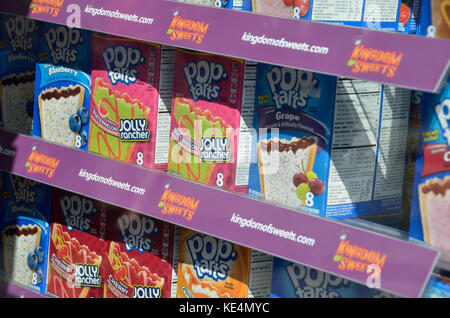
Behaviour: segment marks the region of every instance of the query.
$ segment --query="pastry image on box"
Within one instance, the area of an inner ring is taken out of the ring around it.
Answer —
[[[35,80],[35,72],[30,72],[6,75],[1,81],[0,92],[2,109],[2,119],[4,123],[4,128],[9,131],[17,133],[28,134],[31,132],[32,124],[32,120],[33,104]]]
[[[252,6],[253,12],[268,15],[282,17],[286,17],[291,18],[293,11],[293,5],[288,6],[284,1],[280,0],[252,0]]]
[[[2,234],[3,267],[5,270],[5,279],[25,285],[32,284],[33,276],[34,271],[28,266],[28,258],[30,251],[35,251],[38,246],[39,246],[41,237],[41,230],[39,226],[35,225],[24,225],[20,226],[16,225],[12,225],[3,229]]]
[[[317,137],[310,136],[298,138],[294,137],[290,140],[285,139],[273,138],[266,140],[262,139],[257,143],[258,161],[258,165],[260,173],[260,177],[261,191],[264,195],[265,199],[269,201],[278,202],[287,206],[297,207],[300,205],[305,205],[304,201],[299,198],[296,192],[296,187],[292,180],[294,175],[302,172],[305,176],[309,171],[313,171],[314,164],[317,147]],[[274,173],[275,166],[277,166],[277,172]],[[265,168],[268,170],[266,175]]]
[[[146,126],[138,138],[135,138],[135,142],[126,141],[126,138],[121,138],[118,128],[122,119],[143,120],[145,123],[150,113],[150,108],[142,103],[139,99],[132,99],[128,93],[121,93],[115,90],[111,85],[106,83],[100,78],[96,78],[92,93],[94,105],[91,118],[93,122],[91,126],[89,139],[90,141],[90,151],[96,152],[102,154],[107,157],[122,161],[129,162],[137,157],[138,142],[150,141],[150,133]]]
[[[443,179],[436,177],[426,180],[424,183],[419,185],[419,201],[423,232],[423,237],[424,241],[432,245],[440,248],[444,250],[450,250],[450,175],[446,175]]]
[[[98,288],[101,286],[101,278],[99,275],[99,270],[102,260],[102,256],[93,251],[86,245],[79,242],[77,238],[71,237],[70,232],[60,224],[52,224],[51,238],[52,248],[51,257],[52,273],[49,272],[48,282],[50,291],[54,294],[62,298],[87,298],[91,287]],[[98,274],[87,281],[77,278],[77,266],[88,268],[95,273],[95,268]]]
[[[73,114],[77,114],[79,109],[83,106],[85,88],[80,85],[70,86],[58,89],[54,88],[47,89],[41,92],[38,97],[41,123],[42,138],[64,145],[76,147],[76,135],[70,127],[70,118]],[[82,117],[78,117],[74,123],[75,124],[82,124],[77,122]]]

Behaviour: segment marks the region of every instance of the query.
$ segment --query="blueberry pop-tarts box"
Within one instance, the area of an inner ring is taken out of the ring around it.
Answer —
[[[35,64],[37,60],[36,52],[38,43],[38,31],[40,27],[40,22],[20,16],[13,16],[4,14],[0,16],[0,127],[15,133],[28,134],[32,134],[33,114],[33,108],[35,80]]]
[[[317,214],[324,214],[326,202],[326,187],[330,162],[330,155],[334,114],[334,105],[337,81],[336,77],[300,70],[262,63],[258,63],[254,118],[253,122],[255,131],[252,147],[252,153],[248,191],[249,195],[297,209],[302,209]]]
[[[103,261],[106,245],[101,236],[105,230],[106,204],[77,194],[54,188],[52,198],[49,261],[47,284],[47,291],[52,295],[62,298],[101,298],[103,283]]]
[[[168,169],[169,173],[194,181],[234,191],[247,193],[248,171],[249,144],[250,140],[249,123],[253,116],[253,105],[256,64],[239,59],[210,54],[176,49],[175,62],[172,107],[172,114]]]
[[[167,298],[171,297],[172,266],[174,243],[174,225],[148,216],[120,208],[109,206],[106,215],[106,229],[105,240],[107,245],[104,257],[104,275],[103,298]]]
[[[2,210],[1,221],[0,270],[6,279],[32,288],[42,293],[46,293],[46,284],[49,249],[51,200],[52,190],[49,186],[11,174],[2,173]]]
[[[252,11],[252,0],[210,0],[214,3],[213,4],[214,7],[231,9],[235,10],[244,11]]]
[[[357,283],[348,280],[331,274],[296,263],[290,261],[275,257],[273,261],[273,268],[272,285],[270,297],[273,298],[393,298],[395,296],[386,292]]]
[[[49,141],[87,151],[90,115],[89,113],[90,105],[91,78],[90,74],[91,68],[91,32],[75,28],[49,23],[42,23],[39,34],[41,40],[38,49],[38,62],[36,66],[36,80],[35,87],[33,135]]]
[[[410,229],[410,237],[423,241],[445,252],[441,256],[447,259],[450,248],[450,135],[450,81],[447,77],[447,84],[440,93],[433,94],[429,93],[425,94],[424,106],[422,110],[418,146],[411,212]]]
[[[98,153],[108,158],[135,164],[143,167],[166,171],[167,167],[167,149],[170,126],[170,101],[164,102],[159,93],[162,86],[159,81],[163,79],[163,70],[168,71],[163,66],[162,60],[164,47],[158,44],[151,43],[104,35],[94,33],[92,47],[93,56],[92,65],[92,78],[89,138],[89,151]],[[169,77],[168,82],[172,84]]]
[[[352,26],[357,27],[362,27],[394,32],[398,30],[398,25],[400,10],[401,0],[389,0],[380,2],[369,0],[351,0],[345,2],[324,0],[296,0],[292,1],[264,0],[252,0],[252,6],[253,12],[268,15],[330,23]]]

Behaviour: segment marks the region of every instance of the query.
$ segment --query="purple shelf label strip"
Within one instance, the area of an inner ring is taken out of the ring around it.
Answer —
[[[45,2],[34,0],[17,0],[13,2],[3,1],[0,5],[0,11],[26,16],[36,19],[79,27],[102,32],[196,50],[243,58],[340,76],[356,78],[425,91],[437,92],[448,70],[450,53],[450,41],[446,40],[399,34],[314,22],[265,16],[249,12],[244,12],[190,5],[166,0],[129,0],[125,1],[113,0],[80,0]]]
[[[0,131],[0,169],[132,210],[166,221],[209,234],[255,249],[316,268],[342,277],[406,297],[419,297],[438,258],[437,251],[380,234],[370,232],[340,223],[309,215],[272,205],[237,194],[224,191],[170,176],[166,174],[103,158],[97,155],[60,146],[34,138]]]

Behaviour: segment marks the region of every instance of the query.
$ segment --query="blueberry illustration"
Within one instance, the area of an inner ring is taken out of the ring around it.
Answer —
[[[87,124],[89,119],[89,114],[86,108],[84,107],[80,107],[77,111],[77,113],[81,120],[82,124],[83,125]]]
[[[33,118],[34,105],[34,101],[33,99],[29,99],[27,102],[26,106],[26,110],[27,114],[30,118]]]
[[[41,246],[37,246],[35,249],[35,253],[37,257],[38,261],[39,264],[43,263],[45,259],[45,255],[44,250]]]
[[[81,141],[80,147],[84,147],[87,143],[87,134],[85,130],[86,129],[81,129],[79,133],[79,135],[81,138],[80,143]]]
[[[38,285],[42,283],[43,281],[43,272],[41,268],[40,267],[36,269],[36,277],[35,275],[36,280],[34,282],[35,285]]]
[[[69,126],[72,131],[72,132],[77,133],[80,131],[81,127],[81,120],[78,114],[72,114],[69,119]]]
[[[27,259],[28,265],[31,270],[35,270],[37,268],[38,264],[38,258],[35,252],[34,251],[29,253]]]

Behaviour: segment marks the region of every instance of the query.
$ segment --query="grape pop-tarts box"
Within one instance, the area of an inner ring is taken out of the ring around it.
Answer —
[[[33,108],[35,80],[35,65],[37,61],[37,57],[36,53],[38,42],[38,33],[40,26],[40,22],[25,17],[2,14],[0,17],[0,127],[12,132],[30,135],[32,133],[33,117]]]
[[[330,154],[334,113],[334,105],[337,81],[336,77],[300,70],[267,64],[259,63],[258,67],[255,100],[255,107],[253,124],[256,132],[253,139],[248,191],[249,195],[297,209],[302,209],[317,214],[323,214],[326,206],[326,186],[330,163]]]
[[[105,239],[107,246],[104,257],[104,275],[103,298],[169,298],[171,294],[172,266],[174,243],[174,225],[134,212],[110,206],[106,216],[106,233]]]
[[[109,158],[138,165],[147,168],[152,168],[165,171],[167,167],[167,149],[170,121],[166,110],[166,119],[160,121],[158,117],[161,101],[159,93],[161,74],[161,45],[134,40],[98,34],[93,34],[92,50],[93,54],[92,67],[92,78],[89,141],[89,151],[97,153]]]
[[[50,205],[52,190],[49,186],[11,174],[2,173],[2,188],[0,227],[1,234],[0,241],[0,270],[6,279],[29,287],[42,293],[46,293],[46,279],[48,263],[50,227]]]
[[[270,297],[273,298],[394,298],[395,296],[386,292],[357,283],[348,280],[328,273],[286,260],[274,257],[273,264],[273,271],[271,292]]]
[[[103,268],[102,264],[106,247],[105,241],[100,236],[105,229],[102,221],[105,217],[106,204],[77,194],[54,188],[52,199],[50,239],[49,264],[47,283],[47,292],[61,298],[102,298]]]
[[[91,32],[85,30],[42,22],[40,30],[40,44],[38,48],[38,62],[36,66],[36,77],[34,105],[34,114],[33,135],[55,143],[88,151],[89,118],[91,82]]]
[[[255,90],[248,86],[248,92],[243,92],[251,80],[245,80],[245,75],[255,71],[255,65],[250,66],[243,60],[210,54],[176,49],[175,62],[172,107],[172,114],[168,169],[169,173],[194,181],[234,191],[247,192],[248,170],[245,166],[245,160],[240,159],[249,148],[247,144],[250,139],[243,137],[247,130],[245,116],[253,117],[253,102],[251,92]],[[248,99],[242,97],[249,93],[252,98]]]
[[[424,93],[424,106],[421,113],[420,131],[413,192],[410,225],[410,237],[423,241],[443,251],[442,257],[447,260],[450,249],[450,136],[450,78],[447,78],[446,85],[440,94]]]

